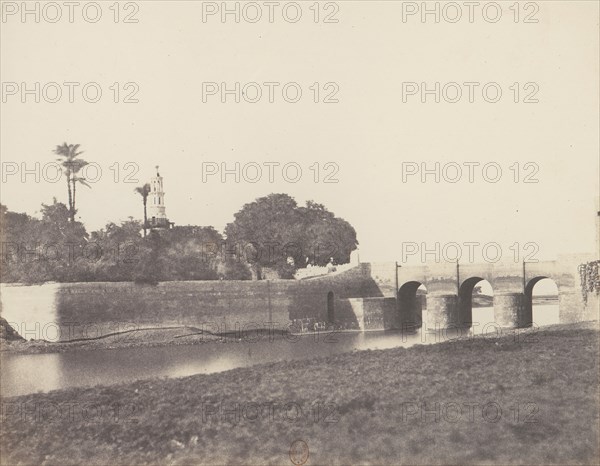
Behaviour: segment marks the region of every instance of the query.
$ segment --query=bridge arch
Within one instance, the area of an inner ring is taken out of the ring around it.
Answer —
[[[473,324],[473,296],[476,286],[484,283],[488,285],[488,288],[492,290],[492,296],[493,294],[492,284],[485,278],[480,276],[474,276],[466,279],[460,284],[458,295],[458,314],[459,324],[464,327],[469,329]],[[490,322],[478,322],[482,325],[489,323]],[[488,316],[488,321],[490,317],[493,321],[493,316]],[[489,303],[493,306],[493,303]]]
[[[422,313],[423,303],[421,298],[422,294],[418,294],[419,289],[424,290],[426,295],[427,290],[422,282],[413,280],[405,283],[399,288],[397,293],[398,307],[398,320],[402,326],[414,326],[418,328],[422,326],[423,318]]]
[[[480,277],[472,277],[463,281],[460,286],[458,294],[459,296],[459,321],[462,326],[469,328],[472,326],[472,298],[474,287],[484,278]]]

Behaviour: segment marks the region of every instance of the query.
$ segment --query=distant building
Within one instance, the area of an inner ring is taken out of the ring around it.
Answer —
[[[165,198],[164,200],[165,195],[163,187],[163,179],[158,171],[159,167],[156,165],[156,176],[151,179],[150,184],[150,193],[148,197],[149,204],[148,211],[148,225],[150,229],[170,229],[174,224],[168,220],[166,215]]]

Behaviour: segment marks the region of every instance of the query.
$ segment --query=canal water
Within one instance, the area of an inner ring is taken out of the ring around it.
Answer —
[[[416,344],[431,344],[456,338],[455,334],[429,330],[412,333],[385,331],[324,333],[300,336],[292,335],[282,338],[251,338],[239,340],[227,339],[223,342],[211,342],[195,345],[72,351],[62,353],[40,354],[22,354],[0,353],[0,393],[4,397],[82,386],[108,385],[156,377],[178,377],[219,372],[241,367],[273,362],[333,355],[358,350],[409,347]],[[497,336],[498,329],[494,324],[493,307],[473,309],[473,335]],[[534,307],[535,324],[540,326],[558,323],[558,305],[548,304]],[[428,315],[424,310],[424,322]]]
[[[196,345],[73,351],[47,354],[22,354],[0,353],[0,394],[4,397],[81,386],[108,385],[155,377],[177,377],[218,372],[240,367],[246,367],[258,364],[333,355],[358,350],[409,347],[416,344],[431,344],[456,338],[455,334],[429,330],[412,333],[387,331],[322,333],[314,335],[292,336],[281,338],[249,338],[238,341],[233,339]],[[59,321],[55,299],[58,284],[47,284],[36,286],[16,286],[1,284],[2,317],[11,323],[17,323],[17,331],[25,329],[36,334],[35,338],[53,339],[50,331],[36,330],[40,323],[53,323]],[[485,335],[496,336],[498,330],[494,323],[493,307],[473,308],[473,335]],[[534,305],[533,316],[536,326],[542,326],[558,323],[558,305],[554,302]],[[427,323],[427,311],[423,310],[423,320]]]

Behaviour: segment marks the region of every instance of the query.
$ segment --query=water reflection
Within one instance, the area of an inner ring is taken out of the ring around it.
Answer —
[[[47,391],[64,387],[60,379],[63,373],[63,363],[58,354],[16,355],[6,355],[0,354],[0,366],[1,370],[0,387],[0,393],[4,396],[8,396],[32,393],[40,391]]]
[[[155,377],[178,377],[219,372],[235,368],[279,361],[327,356],[356,350],[385,349],[402,346],[409,347],[418,344],[430,344],[451,339],[453,335],[419,331],[412,333],[374,331],[361,333],[348,332],[344,333],[296,336],[274,339],[263,338],[258,341],[242,341],[228,340],[223,343],[211,343],[196,345],[85,351],[32,355],[0,354],[1,371],[0,388],[3,396],[13,396],[35,392],[80,386],[107,385]],[[472,328],[473,335],[480,335],[488,323],[486,332],[490,335],[496,335],[492,308],[479,308],[474,311],[474,321],[480,324]],[[558,318],[558,306],[548,305],[543,309],[539,308],[537,326],[548,325]]]
[[[382,349],[400,346],[408,346],[421,342],[418,334],[403,336],[393,332],[367,332],[363,333],[337,333],[326,338],[323,334],[319,335],[292,336],[271,340],[266,339],[258,342],[236,341],[229,340],[223,343],[209,343],[200,345],[84,351],[49,354],[20,355],[16,354],[1,354],[2,376],[0,384],[3,397],[77,386],[90,386],[98,384],[112,384],[154,377],[179,377],[202,373],[206,374],[264,363],[331,355],[361,349]]]
[[[41,285],[28,285],[0,284],[0,289],[2,305],[2,315],[20,335],[27,339],[44,339],[50,341],[58,341],[60,337],[60,331],[57,324],[58,320],[57,311],[57,297],[60,284],[48,283]]]

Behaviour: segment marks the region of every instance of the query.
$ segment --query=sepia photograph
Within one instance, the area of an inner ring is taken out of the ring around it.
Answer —
[[[600,463],[600,8],[598,0],[401,1],[395,0],[200,1],[192,0],[0,1],[0,466],[440,465],[596,465]]]

